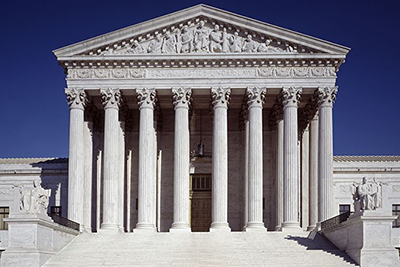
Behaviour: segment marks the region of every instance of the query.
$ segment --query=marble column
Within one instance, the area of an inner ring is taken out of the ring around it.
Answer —
[[[68,88],[64,90],[67,97],[67,102],[70,108],[69,148],[68,181],[68,218],[71,220],[81,224],[83,223],[83,205],[84,175],[84,111],[87,101],[86,94],[83,89]]]
[[[118,89],[109,89],[101,89],[100,91],[104,108],[104,142],[103,167],[104,171],[103,178],[103,220],[101,225],[101,229],[108,230],[119,230],[119,158],[119,126],[120,128],[119,119],[119,108],[122,101],[121,94]]]
[[[337,86],[332,87],[320,87],[316,92],[316,96],[318,100],[319,110],[318,156],[318,221],[320,222],[330,218],[336,215],[334,211],[333,180],[333,138],[332,115],[333,104],[336,98],[337,90]]]
[[[266,94],[266,88],[254,88],[247,88],[246,93],[249,117],[249,144],[248,187],[248,221],[246,227],[246,231],[259,230],[265,231],[263,219],[263,150],[263,146],[262,109]]]
[[[190,231],[189,218],[189,183],[190,153],[189,113],[191,105],[191,96],[192,92],[191,89],[173,88],[172,91],[172,99],[175,111],[174,151],[174,219],[170,231],[180,230],[186,231]]]
[[[306,128],[301,136],[301,154],[300,159],[301,159],[300,163],[301,169],[300,167],[301,175],[301,227],[305,229],[309,226],[309,129],[307,126]]]
[[[84,204],[83,221],[83,225],[87,233],[92,231],[91,225],[92,217],[92,190],[93,168],[93,122],[89,121],[91,119],[88,113],[87,119],[84,123],[84,164],[85,162],[84,171]]]
[[[211,97],[213,112],[213,138],[212,145],[213,143],[212,156],[212,221],[210,231],[231,231],[228,222],[228,115],[227,115],[231,92],[230,88],[211,88]]]
[[[283,174],[283,194],[284,192],[283,219],[282,228],[300,228],[299,217],[299,187],[300,181],[298,163],[299,165],[298,154],[298,119],[297,115],[298,111],[298,104],[300,99],[301,89],[293,87],[283,87],[281,94],[283,102],[284,124],[284,145]]]
[[[124,191],[125,183],[125,168],[126,164],[125,143],[125,122],[123,121],[119,121],[118,133],[119,151],[118,160],[119,164],[118,169],[119,169],[118,184],[118,203],[119,219],[119,223],[118,221],[120,231],[123,232],[125,231],[124,224],[125,199],[125,189]]]
[[[309,225],[307,229],[309,231],[314,230],[318,221],[318,113],[313,116],[310,122],[309,127]]]
[[[276,189],[276,222],[275,231],[282,231],[283,213],[283,150],[284,130],[283,111],[280,97],[278,99],[278,104],[274,105],[273,112],[274,120],[276,131]]]
[[[154,143],[155,141],[154,116],[154,109],[157,97],[155,89],[146,89],[145,88],[136,90],[139,109],[140,113],[139,134],[139,154],[138,187],[138,222],[134,231],[143,230],[156,231],[155,225],[156,207],[155,199],[156,177],[156,173],[154,161],[155,155]]]
[[[249,144],[249,127],[248,112],[248,108],[247,103],[243,103],[240,115],[241,124],[242,130],[244,134],[243,137],[244,142],[243,153],[244,157],[243,158],[243,162],[244,166],[243,167],[244,171],[243,176],[243,206],[244,204],[243,213],[243,231],[244,229],[245,231],[248,220],[248,166]]]

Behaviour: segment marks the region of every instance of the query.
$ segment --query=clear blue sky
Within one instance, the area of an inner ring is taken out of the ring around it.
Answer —
[[[43,157],[47,156],[66,157],[68,153],[68,119],[69,113],[64,94],[65,80],[62,68],[58,64],[51,51],[55,49],[86,39],[201,3],[196,1],[90,1],[16,1],[2,1],[0,8],[0,88],[1,92],[0,109],[0,157]],[[400,154],[400,84],[398,80],[400,69],[398,65],[400,61],[400,20],[398,16],[400,1],[351,1],[347,0],[327,1],[270,1],[266,0],[248,1],[203,1],[203,3],[353,48],[338,75],[339,92],[334,109],[334,154]]]

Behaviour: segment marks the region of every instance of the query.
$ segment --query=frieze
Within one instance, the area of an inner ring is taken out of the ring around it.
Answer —
[[[266,67],[264,68],[206,68],[184,69],[178,69],[138,68],[90,68],[86,69],[76,68],[72,68],[68,70],[68,79],[135,79],[178,78],[189,78],[193,77],[198,78],[227,78],[231,77],[238,78],[325,78],[336,78],[335,67]]]

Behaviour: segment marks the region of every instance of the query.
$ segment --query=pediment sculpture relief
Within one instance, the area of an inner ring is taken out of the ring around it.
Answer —
[[[353,183],[352,188],[352,193],[355,205],[355,211],[359,210],[363,211],[368,210],[376,210],[382,207],[382,183],[375,180],[374,177],[372,181],[368,181],[364,176],[361,184]]]
[[[268,53],[275,54],[289,53],[294,54],[302,52],[308,52],[312,53],[317,52],[303,47],[298,52],[298,46],[263,36],[255,38],[256,35],[253,35],[244,30],[234,29],[231,27],[225,27],[215,23],[207,23],[201,19],[197,24],[182,25],[178,28],[171,27],[163,33],[155,33],[154,36],[147,35],[145,38],[139,37],[106,47],[98,50],[94,53],[88,53],[91,55],[133,54],[176,54],[199,53]]]

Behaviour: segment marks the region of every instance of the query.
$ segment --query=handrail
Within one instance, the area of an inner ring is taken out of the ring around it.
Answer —
[[[80,226],[79,223],[77,223],[66,218],[60,216],[54,213],[50,213],[49,215],[53,220],[56,223],[61,225],[72,229],[78,231],[80,230]]]
[[[333,229],[337,227],[343,222],[347,220],[352,213],[353,212],[347,211],[336,216],[321,222],[321,231],[324,231]]]

